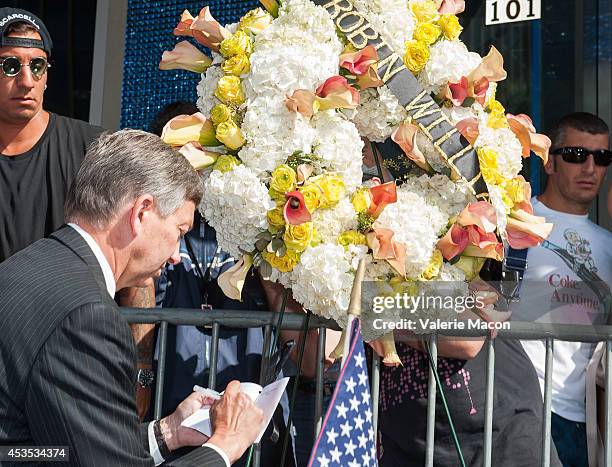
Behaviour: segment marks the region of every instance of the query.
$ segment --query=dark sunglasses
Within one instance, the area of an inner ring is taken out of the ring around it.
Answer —
[[[591,153],[593,155],[594,163],[599,166],[609,166],[612,160],[612,151],[607,149],[591,150],[581,147],[563,147],[554,150],[551,154],[560,155],[566,163],[579,164],[585,163]]]
[[[20,73],[23,66],[28,66],[32,74],[36,79],[40,79],[51,66],[45,58],[41,57],[36,57],[30,60],[30,62],[23,65],[17,57],[7,57],[5,58],[0,58],[0,65],[5,76],[10,77],[15,77]]]

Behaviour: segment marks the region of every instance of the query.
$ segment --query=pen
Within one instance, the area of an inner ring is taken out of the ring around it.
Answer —
[[[196,385],[193,387],[193,391],[198,392],[202,394],[212,398],[216,400],[220,399],[222,397],[221,394],[216,391],[212,389],[206,388],[201,387],[201,386]]]

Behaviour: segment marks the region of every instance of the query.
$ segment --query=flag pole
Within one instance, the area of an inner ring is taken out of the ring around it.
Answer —
[[[343,345],[342,362],[341,368],[343,367],[346,361],[350,349],[352,334],[352,326],[355,319],[360,317],[361,313],[362,282],[365,274],[365,259],[362,258],[359,263],[355,276],[348,309],[348,314],[347,325],[345,329],[345,337]]]

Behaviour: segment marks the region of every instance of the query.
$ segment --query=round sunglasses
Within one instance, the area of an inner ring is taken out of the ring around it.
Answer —
[[[28,66],[32,74],[36,79],[40,79],[51,66],[45,58],[39,57],[32,58],[29,63],[23,64],[20,61],[17,57],[7,57],[3,58],[0,58],[0,65],[5,76],[10,77],[16,77],[21,71],[23,66]]]
[[[582,147],[562,147],[552,151],[552,154],[556,155],[560,155],[565,162],[575,164],[580,164],[585,163],[591,153],[593,156],[594,162],[596,165],[605,167],[609,166],[612,161],[612,151],[606,149],[592,150]]]

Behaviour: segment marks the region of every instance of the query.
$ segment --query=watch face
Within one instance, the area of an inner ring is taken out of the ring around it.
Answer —
[[[138,375],[137,379],[138,383],[142,388],[146,388],[150,387],[153,383],[154,379],[154,374],[152,370],[148,369],[141,369],[138,371]]]

